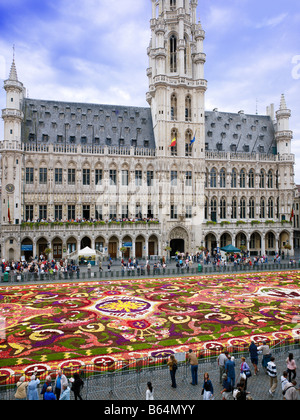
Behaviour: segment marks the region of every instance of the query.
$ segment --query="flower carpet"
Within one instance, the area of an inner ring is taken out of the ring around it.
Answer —
[[[139,279],[51,284],[12,285],[0,287],[0,372],[0,376],[20,372],[35,366],[46,370],[68,366],[100,365],[106,360],[126,360],[163,355],[187,351],[190,347],[208,349],[218,346],[227,346],[266,339],[299,338],[300,332],[300,271],[279,272],[158,279]]]

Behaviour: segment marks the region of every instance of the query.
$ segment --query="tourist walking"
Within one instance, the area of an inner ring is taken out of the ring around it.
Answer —
[[[292,382],[292,380],[295,380],[296,376],[296,372],[297,366],[292,353],[289,353],[289,355],[287,359],[286,358],[287,368],[288,378],[289,382]]]
[[[232,388],[234,388],[235,384],[235,365],[234,358],[229,355],[228,354],[227,360],[225,363],[225,372],[230,380]]]
[[[270,358],[272,359],[268,362],[267,367],[267,372],[270,378],[270,385],[269,394],[273,397],[275,393],[275,391],[277,387],[278,382],[277,375],[277,368],[275,362],[275,358],[273,357]]]
[[[222,398],[222,400],[229,400],[231,396],[232,392],[233,391],[231,386],[231,382],[226,373],[224,373],[222,377],[223,382],[222,383],[223,388],[221,392]]]
[[[146,400],[154,400],[154,394],[153,387],[151,382],[149,382],[147,383]]]
[[[33,375],[31,376],[31,380],[28,385],[27,392],[27,399],[30,400],[39,400],[38,391],[37,389],[39,384],[40,384],[40,380],[35,377],[37,376]]]
[[[262,353],[263,357],[262,361],[262,365],[265,371],[266,374],[267,372],[267,368],[268,362],[269,362],[271,358],[271,354],[269,346],[268,346],[266,341],[263,341],[263,345],[258,347],[258,351],[259,351]]]
[[[81,395],[81,391],[84,385],[84,383],[82,379],[80,377],[78,373],[74,373],[73,378],[69,379],[72,384],[71,389],[74,394],[75,400],[83,400],[82,396]]]
[[[22,376],[19,380],[17,384],[17,389],[15,395],[15,399],[18,400],[26,400],[27,398],[27,392],[28,382],[25,381],[25,376]]]
[[[250,367],[249,366],[246,362],[246,361],[245,357],[241,357],[241,361],[242,361],[240,369],[240,373],[241,377],[245,380],[245,386],[244,388],[246,392],[247,390],[247,381],[248,379],[251,375]]]
[[[191,366],[191,372],[192,380],[191,385],[198,385],[198,359],[196,355],[191,348],[190,350],[189,348],[188,360]]]
[[[203,389],[202,390],[203,400],[213,400],[214,398],[214,391],[212,383],[209,377],[209,374],[206,372],[204,375]]]
[[[56,378],[54,387],[57,400],[61,399],[60,398],[61,393],[63,389],[63,386],[68,384],[68,381],[66,377],[62,372],[63,371],[59,370],[57,375]]]
[[[226,351],[224,352],[223,352],[219,355],[217,360],[218,362],[220,377],[220,384],[222,384],[223,379],[223,375],[225,372],[225,364],[228,359],[228,352]]]
[[[252,364],[254,368],[254,375],[256,376],[259,371],[258,366],[258,349],[254,341],[252,341],[250,347],[249,346],[250,359]]]
[[[293,380],[292,382],[288,382],[285,386],[284,390],[283,391],[284,400],[298,400],[299,395],[299,391],[296,388],[297,382]]]
[[[177,387],[176,380],[177,363],[178,363],[174,355],[171,355],[169,360],[167,364],[169,367],[170,374],[172,383],[171,387],[175,388]]]

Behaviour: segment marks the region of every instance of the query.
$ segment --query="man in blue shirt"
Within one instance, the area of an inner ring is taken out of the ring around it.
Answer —
[[[227,373],[228,378],[230,381],[232,389],[234,388],[235,384],[235,363],[233,359],[230,355],[227,355],[228,359],[225,363],[225,373]]]

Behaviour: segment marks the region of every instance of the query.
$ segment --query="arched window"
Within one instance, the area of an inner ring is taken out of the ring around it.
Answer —
[[[170,8],[171,10],[175,10],[176,6],[176,0],[170,0]]]
[[[265,218],[265,199],[262,197],[260,201],[260,218],[263,219]]]
[[[240,217],[241,219],[245,219],[246,217],[246,201],[245,197],[242,197],[240,201]]]
[[[226,219],[226,198],[224,197],[222,197],[220,203],[220,219]]]
[[[220,172],[220,188],[226,188],[226,172],[224,168],[222,168]]]
[[[187,157],[191,157],[192,155],[192,146],[191,142],[192,138],[192,134],[191,130],[187,130],[186,132],[185,141],[185,156]]]
[[[216,176],[217,178],[216,169],[214,168],[212,168],[210,174],[210,187],[212,188],[216,188],[217,184]]]
[[[216,222],[217,220],[217,200],[215,197],[211,199],[211,221],[212,221]]]
[[[188,95],[185,100],[185,121],[187,122],[191,122],[192,118],[192,114],[191,99],[190,95]]]
[[[177,120],[177,97],[175,93],[173,93],[171,97],[171,120],[173,121]]]
[[[233,219],[237,219],[237,201],[235,197],[232,200],[232,211],[231,218]]]
[[[205,202],[204,215],[204,219],[207,220],[208,218],[208,200],[206,197]]]
[[[273,188],[273,174],[272,170],[269,170],[268,175],[268,188]]]
[[[171,73],[175,73],[177,70],[177,39],[175,35],[172,35],[170,39],[170,71]]]
[[[272,197],[270,197],[268,201],[268,218],[272,219],[274,216],[274,203]]]
[[[249,188],[254,188],[254,171],[252,168],[249,172]]]
[[[260,172],[260,177],[259,188],[265,188],[265,173],[263,169]]]
[[[231,188],[236,188],[237,186],[237,173],[235,169],[232,170],[231,179]]]
[[[255,200],[252,196],[249,201],[249,217],[250,219],[254,219],[255,217]]]
[[[242,169],[240,173],[240,188],[245,188],[246,186],[246,178],[244,169]]]

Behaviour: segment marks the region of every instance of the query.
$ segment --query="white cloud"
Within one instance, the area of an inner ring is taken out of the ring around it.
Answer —
[[[266,18],[262,21],[261,22],[256,24],[255,26],[258,30],[259,29],[267,27],[275,27],[282,23],[286,18],[288,15],[288,13],[282,13],[280,14],[272,17]]]

